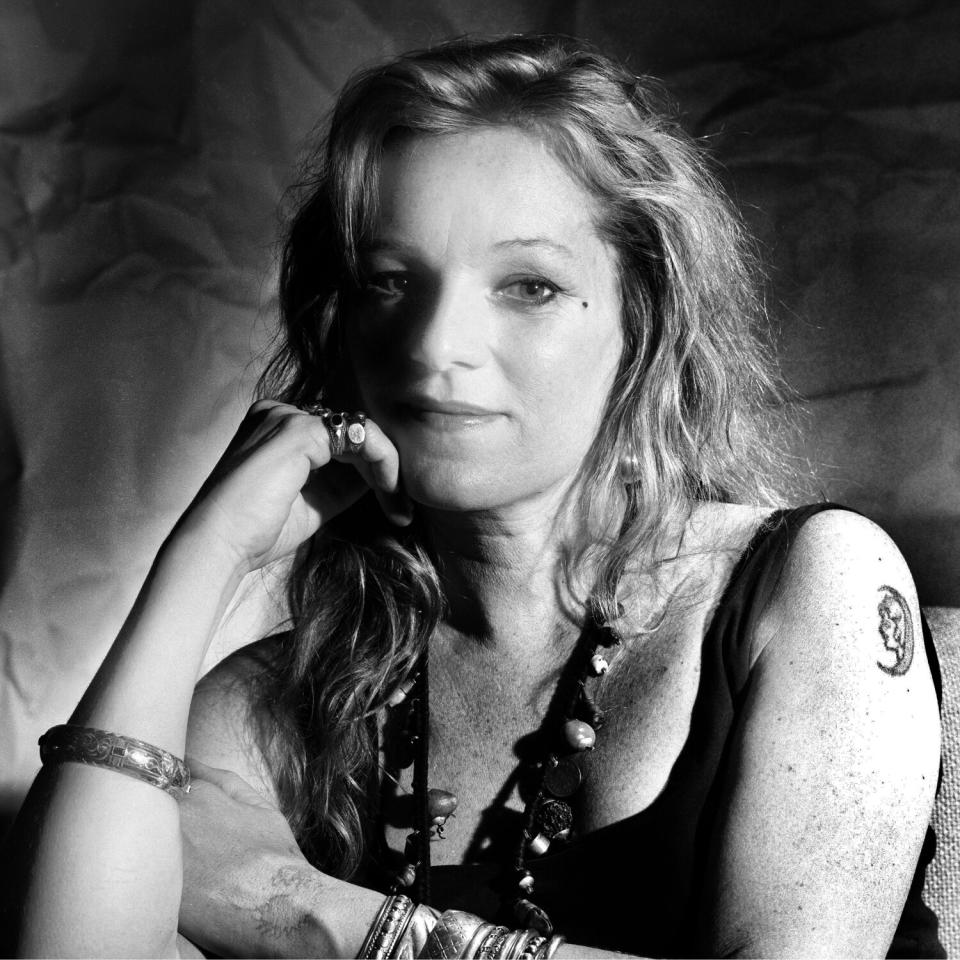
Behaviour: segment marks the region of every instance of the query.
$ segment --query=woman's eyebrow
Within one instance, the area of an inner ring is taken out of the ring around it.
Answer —
[[[494,244],[494,249],[511,248],[541,248],[558,254],[572,261],[576,257],[571,249],[562,244],[545,237],[517,237],[503,240]]]

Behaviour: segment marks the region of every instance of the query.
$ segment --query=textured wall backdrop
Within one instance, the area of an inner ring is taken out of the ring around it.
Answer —
[[[305,139],[350,71],[384,55],[465,32],[553,30],[584,36],[666,82],[690,131],[709,139],[727,182],[763,245],[786,374],[805,400],[809,428],[799,454],[815,463],[827,495],[863,509],[893,532],[912,563],[924,603],[960,604],[960,182],[960,6],[953,0],[853,0],[845,5],[761,0],[485,0],[245,0],[7,0],[0,11],[0,636],[0,770],[7,807],[13,808],[36,766],[36,737],[68,714],[113,637],[164,535],[216,458],[244,409],[275,310],[275,210]],[[216,649],[219,655],[268,624],[240,611]]]

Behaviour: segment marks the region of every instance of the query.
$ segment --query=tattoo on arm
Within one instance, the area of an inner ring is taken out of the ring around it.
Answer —
[[[255,906],[256,929],[271,942],[282,943],[308,925],[309,919],[299,907],[294,892],[302,890],[307,884],[301,873],[290,867],[280,867],[270,879],[262,901]]]
[[[912,618],[907,602],[901,593],[889,585],[883,585],[877,589],[883,592],[883,596],[878,606],[878,612],[880,617],[879,632],[884,644],[885,649],[894,655],[894,661],[890,666],[878,660],[877,665],[885,673],[891,676],[901,676],[907,673],[913,660],[914,644],[914,630]]]

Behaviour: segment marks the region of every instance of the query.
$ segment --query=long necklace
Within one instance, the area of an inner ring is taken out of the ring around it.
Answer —
[[[582,786],[582,771],[575,758],[581,752],[592,749],[605,718],[587,689],[589,683],[603,675],[609,667],[610,649],[622,643],[619,634],[603,620],[596,604],[588,602],[585,624],[561,674],[539,732],[537,755],[525,762],[530,783],[522,817],[522,828],[514,853],[504,871],[501,900],[520,924],[551,937],[554,925],[544,909],[533,901],[535,882],[527,864],[529,856],[543,856],[554,842],[568,840],[573,823],[573,810],[569,800]],[[428,758],[429,694],[428,658],[425,652],[414,681],[404,685],[390,703],[396,706],[409,695],[410,701],[406,731],[413,757],[413,789],[416,818],[405,845],[403,866],[394,875],[393,892],[413,886],[416,898],[425,905],[430,903],[430,842],[442,838],[444,825],[456,806],[456,798],[446,790],[430,789],[427,782]]]

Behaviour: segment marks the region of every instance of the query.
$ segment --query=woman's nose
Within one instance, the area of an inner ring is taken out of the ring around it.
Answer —
[[[438,372],[454,367],[475,367],[482,364],[488,348],[487,338],[488,332],[487,313],[489,306],[481,291],[472,289],[468,283],[454,281],[438,285],[432,297],[426,299],[418,305],[417,316],[411,317],[408,344],[409,357],[414,363],[433,372]]]

